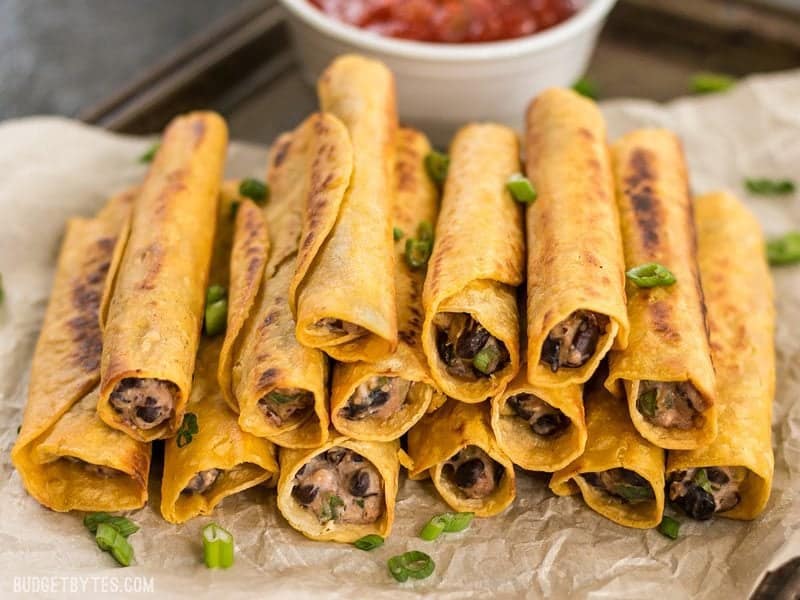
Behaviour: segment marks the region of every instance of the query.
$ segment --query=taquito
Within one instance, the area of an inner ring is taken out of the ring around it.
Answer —
[[[179,435],[165,442],[161,497],[161,512],[166,520],[173,523],[184,522],[196,516],[210,514],[216,505],[226,497],[265,482],[274,484],[277,480],[278,467],[275,448],[272,442],[241,430],[237,422],[237,415],[230,408],[223,397],[216,375],[216,371],[223,340],[221,336],[210,337],[206,334],[201,339],[186,416],[191,415],[197,430],[191,437]],[[261,210],[250,201],[236,195],[237,182],[225,184],[220,195],[218,223],[209,278],[210,285],[228,286],[234,224],[231,206],[237,206],[238,223],[248,223],[246,216],[252,213],[260,214]]]
[[[147,498],[147,480],[151,455],[150,446],[105,425],[96,414],[102,340],[99,315],[104,286],[116,266],[112,264],[116,248],[124,244],[124,233],[130,213],[132,194],[124,193],[113,198],[97,217],[91,219],[77,218],[69,220],[61,249],[50,299],[33,359],[27,402],[19,435],[10,455],[26,489],[38,502],[54,510],[114,511],[135,509],[144,505]]]
[[[774,462],[771,440],[771,419],[775,385],[775,370],[773,286],[766,259],[764,238],[757,220],[736,198],[726,193],[714,193],[696,199],[695,210],[698,232],[698,260],[708,311],[712,356],[715,368],[719,427],[718,437],[708,446],[690,451],[671,451],[667,459],[667,489],[669,498],[695,519],[710,519],[714,514],[735,519],[754,519],[762,512],[769,498],[773,478]]]
[[[527,379],[536,386],[557,386],[585,383],[613,345],[621,350],[627,346],[629,329],[625,291],[625,264],[604,119],[595,103],[570,90],[549,89],[531,103],[527,113],[526,140],[527,175],[537,190],[537,200],[528,206],[526,214],[527,240]]]
[[[397,117],[393,74],[382,64],[356,55],[346,55],[335,60],[321,76],[317,87],[322,110],[339,118],[346,126],[352,145],[352,175],[336,212],[327,211],[330,221],[309,210],[303,225],[303,237],[289,294],[289,302],[297,322],[297,339],[304,345],[320,349],[339,361],[377,360],[395,349],[398,341],[391,214],[393,205],[391,180]],[[339,159],[329,148],[328,160]],[[319,181],[323,188],[331,182]]]
[[[717,434],[714,381],[705,317],[705,307],[697,263],[695,225],[685,163],[680,143],[674,134],[666,130],[653,129],[631,132],[615,143],[612,152],[627,269],[654,263],[667,267],[677,281],[671,285],[647,288],[628,283],[628,314],[632,332],[627,350],[610,352],[610,373],[605,385],[613,394],[625,394],[633,423],[644,437],[660,447],[671,449],[693,449],[709,444]]]
[[[451,144],[449,169],[423,293],[424,321],[422,332],[423,347],[435,382],[446,395],[465,402],[480,402],[497,393],[515,376],[519,369],[519,319],[515,290],[522,280],[524,246],[521,209],[505,187],[509,177],[520,170],[517,134],[507,127],[491,124],[470,124],[460,130]]]
[[[446,404],[434,412],[425,416],[408,433],[408,451],[412,464],[409,471],[409,478],[417,480],[430,476],[434,485],[444,501],[456,511],[473,512],[478,516],[487,517],[500,513],[512,503],[516,495],[514,465],[497,444],[491,428],[488,403],[470,404],[449,399]]]
[[[550,483],[550,489],[560,497],[580,492],[587,505],[603,516],[623,526],[635,528],[649,528],[657,526],[661,522],[664,505],[664,450],[641,437],[630,421],[624,401],[614,397],[599,385],[588,394],[585,404],[588,435],[585,452],[569,465],[553,474]]]
[[[514,463],[525,469],[535,471],[552,472],[564,467],[584,452],[587,435],[581,386],[575,384],[558,387],[540,387],[528,383],[524,369],[506,388],[491,400],[491,424],[499,447]]]
[[[227,130],[224,120],[214,113],[198,112],[175,118],[167,128],[134,207],[129,238],[116,278],[104,333],[98,413],[106,423],[143,442],[173,436],[182,421],[189,394],[202,321],[207,279],[217,212],[217,200],[227,141]]]
[[[283,449],[280,454],[280,478],[278,484],[277,506],[289,525],[311,539],[351,543],[366,535],[375,534],[385,537],[389,535],[394,519],[400,465],[398,455],[400,450],[398,441],[386,442],[357,441],[332,433],[326,443],[315,449]]]
[[[399,341],[396,351],[374,362],[338,363],[334,368],[331,395],[331,416],[334,427],[341,433],[355,439],[389,441],[400,438],[429,409],[432,399],[440,395],[431,377],[421,344],[422,309],[421,298],[424,281],[424,270],[412,268],[404,258],[407,239],[414,236],[423,222],[431,226],[436,222],[437,206],[437,190],[425,172],[423,161],[431,148],[425,135],[410,129],[400,129],[397,136],[394,180],[395,184],[394,227],[397,232],[395,246],[397,305]]]
[[[299,248],[314,242],[312,237],[301,238],[304,215],[312,212],[317,223],[333,224],[352,171],[352,153],[347,131],[339,120],[328,114],[318,114],[310,117],[292,133],[281,135],[270,153],[268,172],[271,198],[262,214],[239,214],[231,266],[230,309],[226,337],[219,366],[220,383],[231,407],[239,413],[239,423],[243,430],[267,438],[284,447],[317,447],[327,439],[329,424],[327,400],[328,360],[321,350],[303,346],[296,337],[296,325],[287,301]],[[269,252],[266,247],[267,229],[271,242]]]

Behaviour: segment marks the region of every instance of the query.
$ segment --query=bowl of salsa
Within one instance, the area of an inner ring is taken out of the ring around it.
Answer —
[[[501,122],[519,128],[529,99],[547,87],[572,85],[585,72],[601,28],[616,0],[280,0],[288,12],[296,50],[307,80],[312,83],[335,56],[352,51],[369,55],[384,61],[395,72],[401,121],[424,129],[438,143],[446,143],[450,135],[460,124],[476,120]]]

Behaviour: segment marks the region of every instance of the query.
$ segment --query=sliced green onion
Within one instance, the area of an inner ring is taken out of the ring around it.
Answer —
[[[225,529],[215,523],[211,523],[204,527],[202,531],[204,558],[204,562],[208,568],[228,568],[232,566],[234,561],[234,543],[233,536]]]
[[[529,179],[520,173],[515,173],[507,179],[506,187],[516,201],[523,204],[531,204],[537,199],[537,192],[532,183]]]
[[[484,374],[489,374],[493,371],[497,361],[500,357],[500,352],[497,347],[489,345],[480,350],[473,358],[473,367]]]
[[[661,286],[668,286],[675,283],[676,279],[672,272],[664,266],[658,263],[647,263],[632,268],[626,272],[626,276],[636,285],[641,288],[649,288]]]
[[[125,517],[117,516],[112,516],[105,512],[97,512],[88,514],[84,518],[83,523],[91,533],[96,533],[100,523],[105,523],[113,527],[122,535],[126,538],[140,529],[138,525]]]
[[[384,543],[384,538],[378,535],[374,534],[370,534],[363,537],[355,541],[353,545],[357,548],[364,551],[370,551],[383,545]]]
[[[193,436],[199,432],[199,427],[197,417],[194,413],[188,412],[184,416],[181,426],[176,435],[176,445],[181,448],[191,443]]]
[[[445,527],[444,531],[447,533],[453,533],[462,531],[468,528],[474,517],[474,512],[459,512],[457,513],[446,513],[440,516],[445,517]]]
[[[417,239],[421,241],[428,242],[433,242],[434,238],[434,230],[433,226],[430,222],[425,220],[420,222],[417,229]]]
[[[697,94],[705,94],[726,91],[735,85],[736,79],[728,75],[709,72],[702,72],[693,75],[691,79],[691,91]]]
[[[152,162],[160,148],[161,142],[156,142],[145,152],[138,158],[139,162],[144,164]]]
[[[276,390],[274,390],[268,394],[266,398],[268,402],[269,401],[275,402],[277,404],[285,404],[292,401],[296,398],[291,395],[284,394]]]
[[[206,305],[205,312],[205,329],[206,335],[212,337],[225,331],[226,327],[228,307],[227,299],[223,299]]]
[[[242,180],[239,187],[239,195],[250,198],[258,204],[263,204],[268,200],[270,191],[268,185],[263,181],[253,178],[247,178]]]
[[[339,515],[337,509],[345,505],[344,501],[337,495],[331,495],[323,505],[320,515],[320,521],[325,522],[337,519]]]
[[[431,575],[435,568],[435,564],[431,557],[424,552],[416,551],[410,551],[400,555],[394,556],[388,560],[387,565],[392,576],[399,582],[403,582],[407,581],[409,577],[416,579],[424,579]]]
[[[133,557],[133,549],[125,537],[110,524],[101,522],[97,526],[95,537],[97,544],[101,549],[110,553],[121,566],[129,566]]]
[[[446,523],[443,515],[437,515],[430,519],[424,526],[419,535],[420,538],[426,541],[435,541],[445,530]]]
[[[574,91],[581,95],[594,100],[597,100],[599,96],[599,91],[597,85],[592,81],[586,78],[580,78],[572,87],[573,91]]]
[[[679,534],[680,524],[679,522],[671,517],[664,515],[658,529],[661,534],[673,540],[677,539]]]
[[[223,299],[226,297],[226,290],[224,286],[218,285],[210,285],[207,290],[207,296],[206,300],[207,304],[213,303]]]
[[[654,498],[654,493],[652,489],[649,485],[634,485],[621,483],[613,486],[613,493],[629,501],[634,502],[648,500]]]
[[[752,178],[747,178],[745,181],[745,186],[750,193],[757,195],[785,195],[794,193],[796,188],[795,184],[792,180],[784,179]]]
[[[408,265],[413,269],[421,269],[427,264],[432,252],[432,244],[430,241],[408,238],[406,241],[405,258]]]
[[[637,400],[637,408],[641,414],[651,417],[655,417],[657,405],[657,391],[653,389],[641,394],[640,394]]]
[[[800,232],[795,231],[786,234],[781,237],[772,239],[768,241],[766,246],[767,256],[769,263],[774,266],[789,265],[800,262]]]
[[[357,505],[362,509],[366,508],[365,507],[365,502],[363,498],[355,498],[354,501],[356,505]]]
[[[431,151],[425,156],[424,165],[429,176],[436,184],[440,186],[443,185],[446,179],[449,167],[450,159],[448,155],[444,153],[436,151]]]
[[[699,487],[710,494],[713,492],[712,488],[705,469],[703,468],[697,470],[693,478],[693,482]]]
[[[399,241],[404,235],[404,234],[403,230],[398,227],[394,227],[393,230],[393,238],[395,241]]]

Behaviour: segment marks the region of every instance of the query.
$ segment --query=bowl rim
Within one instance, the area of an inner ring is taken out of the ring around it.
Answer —
[[[282,5],[295,17],[331,37],[366,51],[378,52],[400,58],[431,60],[446,62],[460,61],[485,62],[518,57],[557,45],[566,40],[581,34],[604,19],[617,0],[585,0],[586,4],[568,19],[548,29],[519,38],[507,40],[469,44],[424,42],[387,37],[342,22],[320,11],[307,0],[279,0]]]

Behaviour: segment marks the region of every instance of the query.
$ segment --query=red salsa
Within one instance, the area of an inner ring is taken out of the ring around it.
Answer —
[[[576,12],[575,0],[308,0],[315,6],[325,13],[343,22],[386,36],[430,42],[447,43],[471,43],[503,40],[526,36],[553,26],[565,20]]]

